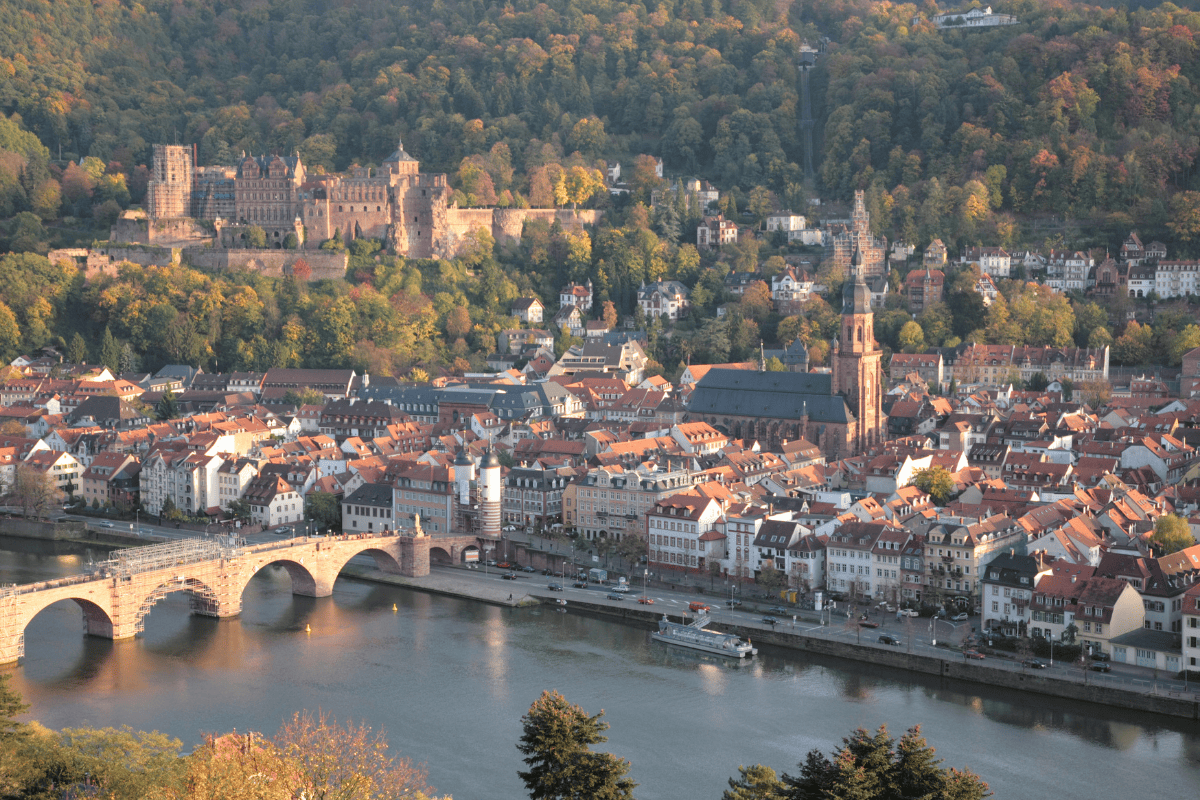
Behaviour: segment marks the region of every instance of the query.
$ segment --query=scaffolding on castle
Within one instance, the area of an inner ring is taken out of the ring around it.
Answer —
[[[121,551],[115,558],[89,565],[88,572],[95,575],[123,577],[183,565],[207,561],[227,560],[240,556],[246,540],[231,536],[206,539],[191,538]]]

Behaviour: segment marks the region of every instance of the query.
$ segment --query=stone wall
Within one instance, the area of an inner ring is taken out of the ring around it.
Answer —
[[[602,211],[589,209],[574,211],[567,209],[473,208],[465,209],[451,208],[446,211],[445,231],[438,244],[439,253],[454,255],[459,252],[470,232],[479,228],[487,229],[498,243],[520,243],[524,225],[528,220],[543,220],[552,225],[556,219],[564,229],[582,230],[584,226],[597,224],[602,215]]]
[[[188,247],[183,250],[183,261],[194,267],[216,271],[243,267],[269,277],[279,277],[290,274],[293,263],[302,258],[312,269],[311,281],[326,279],[341,279],[345,277],[348,261],[348,254],[328,251],[295,250],[225,249]]]
[[[94,264],[97,271],[103,271],[107,266],[128,262],[145,266],[166,266],[180,261],[180,252],[178,248],[150,245],[139,245],[135,243],[124,243],[120,244],[102,243],[89,256],[89,269]],[[106,265],[99,258],[107,258],[110,265]]]
[[[0,535],[43,540],[57,540],[83,538],[85,531],[85,524],[81,521],[55,522],[31,520],[14,518],[4,520],[0,525]]]

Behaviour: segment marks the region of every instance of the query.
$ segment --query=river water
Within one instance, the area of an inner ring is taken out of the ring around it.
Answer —
[[[604,709],[611,727],[607,749],[630,760],[639,800],[718,798],[739,765],[762,763],[791,772],[809,749],[832,750],[853,727],[886,724],[896,734],[917,723],[945,763],[978,771],[1001,798],[1183,797],[1200,793],[1200,728],[1191,723],[887,671],[867,665],[764,648],[752,662],[733,663],[651,643],[646,630],[554,610],[508,609],[340,578],[331,599],[294,597],[285,571],[268,567],[247,586],[241,618],[223,621],[190,616],[184,594],[170,595],[154,608],[139,639],[117,643],[81,635],[82,613],[69,601],[49,607],[29,624],[22,665],[5,667],[37,718],[50,727],[127,725],[170,733],[192,746],[206,732],[258,730],[271,733],[297,709],[320,709],[385,730],[393,752],[427,764],[431,784],[459,800],[527,797],[518,778],[520,717],[543,689],[556,689],[591,713]],[[52,554],[45,546],[1,540],[0,582],[27,582],[82,571],[86,556]]]

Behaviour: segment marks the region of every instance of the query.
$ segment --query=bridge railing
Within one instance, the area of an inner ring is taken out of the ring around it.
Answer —
[[[258,553],[290,548],[300,545],[315,542],[336,542],[360,540],[386,539],[413,537],[412,533],[406,534],[402,531],[380,531],[376,532],[353,533],[325,536],[309,536],[251,545],[244,549],[248,552]]]
[[[40,591],[89,582],[107,577],[107,575],[91,574],[84,573],[28,584],[11,584],[0,586],[0,598],[15,596]]]

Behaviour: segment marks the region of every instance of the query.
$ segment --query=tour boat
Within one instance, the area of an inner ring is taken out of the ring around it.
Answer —
[[[715,654],[738,658],[756,655],[757,651],[750,642],[741,640],[737,635],[704,630],[703,626],[709,622],[707,615],[702,615],[692,623],[687,625],[670,622],[665,614],[659,622],[659,630],[651,634],[652,639],[663,642]]]

